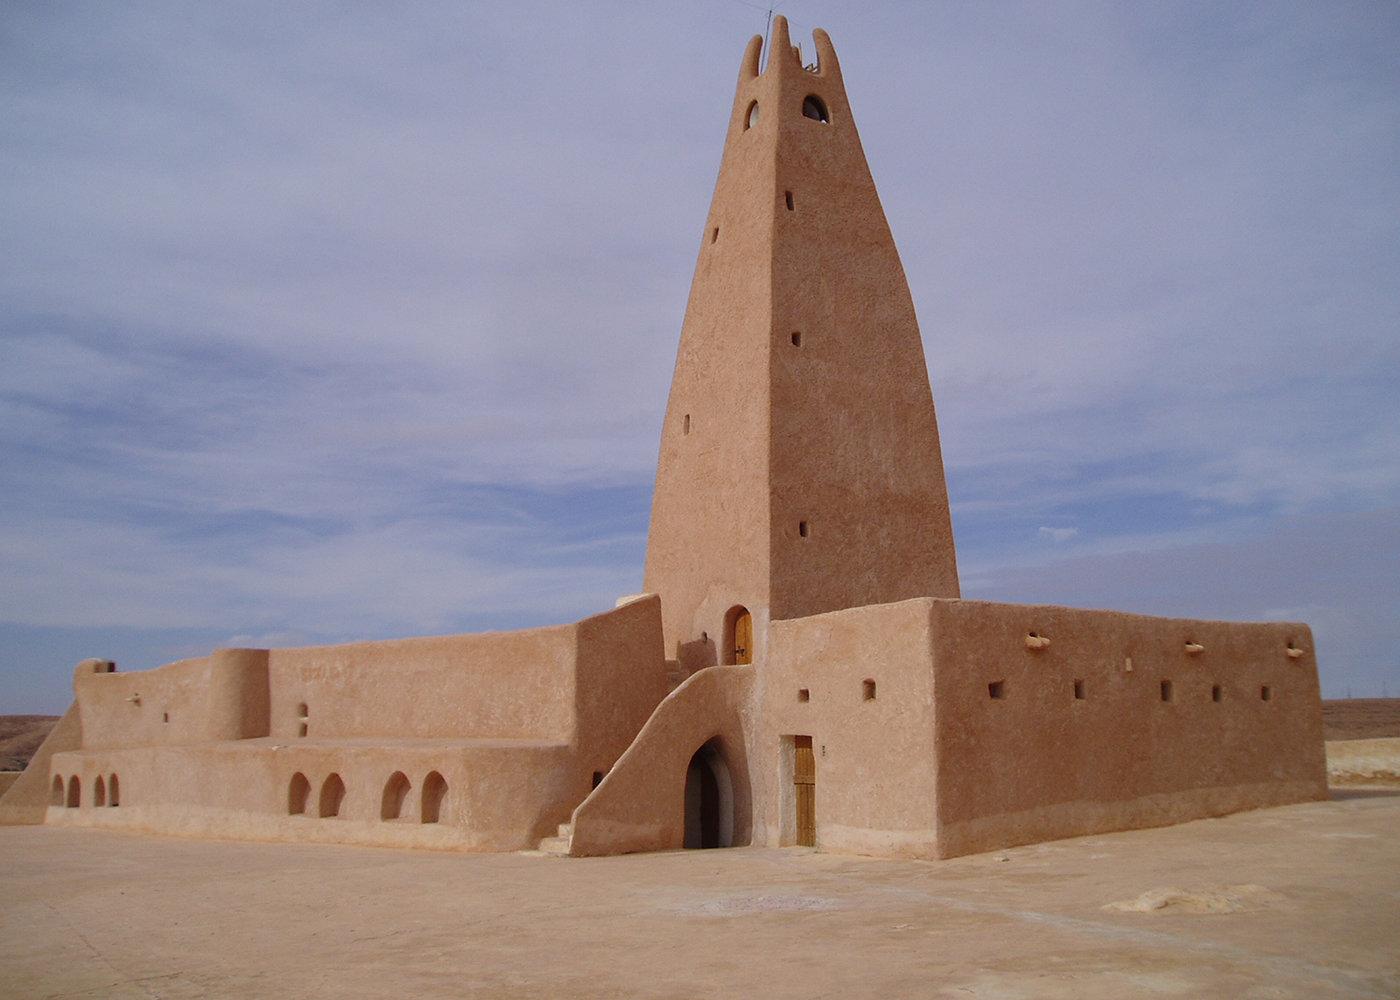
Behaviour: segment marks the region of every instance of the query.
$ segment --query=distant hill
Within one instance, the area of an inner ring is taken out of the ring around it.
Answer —
[[[1323,701],[1324,731],[1326,740],[1343,740],[1400,737],[1400,698],[1376,699],[1327,700]],[[22,770],[60,717],[45,715],[0,715],[0,770]]]
[[[59,716],[39,715],[0,715],[0,770],[23,770],[31,758],[58,720]]]
[[[1323,709],[1325,738],[1329,740],[1343,740],[1400,737],[1400,698],[1324,700]]]

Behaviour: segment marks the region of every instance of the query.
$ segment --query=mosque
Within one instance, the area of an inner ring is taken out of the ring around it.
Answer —
[[[99,827],[154,834],[589,856],[695,847],[804,845],[826,851],[934,859],[1071,836],[1159,825],[1327,796],[1317,666],[1307,625],[1166,619],[1118,612],[962,600],[933,398],[911,294],[863,152],[830,38],[818,29],[810,65],[776,17],[765,68],[763,38],[751,39],[743,56],[713,201],[703,228],[661,439],[642,593],[577,623],[518,631],[279,649],[228,649],[134,673],[97,658],[76,666],[73,705],[0,803],[0,822]]]

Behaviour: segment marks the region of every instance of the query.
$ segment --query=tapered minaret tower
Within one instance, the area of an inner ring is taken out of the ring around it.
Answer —
[[[645,589],[661,594],[667,652],[690,670],[717,662],[742,662],[763,646],[768,621],[921,596],[958,597],[959,589],[947,495],[931,390],[911,295],[853,120],[834,50],[825,31],[815,31],[816,65],[805,67],[783,17],[776,17],[767,68],[760,72],[762,38],[753,38],[744,55],[717,182],[689,298],[662,436],[645,571]]]

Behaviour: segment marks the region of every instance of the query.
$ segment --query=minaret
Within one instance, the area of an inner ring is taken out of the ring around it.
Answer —
[[[933,402],[912,297],[857,134],[832,43],[822,30],[814,32],[817,64],[806,68],[781,15],[774,20],[768,66],[759,73],[762,38],[752,38],[744,54],[721,165],[688,302],[662,436],[645,571],[645,588],[661,595],[667,654],[688,669],[735,660],[734,645],[763,647],[768,621],[921,596],[959,597],[953,538]],[[734,619],[749,611],[756,638],[744,643],[744,623]]]

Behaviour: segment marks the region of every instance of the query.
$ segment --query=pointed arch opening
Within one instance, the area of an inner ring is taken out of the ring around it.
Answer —
[[[411,789],[411,783],[403,771],[393,773],[384,787],[381,804],[381,820],[397,820],[403,817],[403,810],[406,800]]]
[[[737,665],[752,664],[754,653],[754,640],[752,616],[747,608],[741,605],[735,605],[726,613],[723,632],[724,640],[721,663],[728,665]]]
[[[816,95],[812,94],[805,98],[802,105],[802,113],[804,117],[825,124],[829,124],[830,120],[828,109],[824,101]]]
[[[116,807],[120,805],[120,792],[119,779],[117,774],[113,773],[110,777],[108,785],[108,803],[109,807]]]
[[[310,782],[303,773],[297,772],[291,778],[288,790],[288,815],[305,815],[307,811],[311,789]]]
[[[99,775],[94,783],[92,803],[94,807],[105,807],[107,799],[106,790],[106,785],[103,776]]]
[[[758,101],[751,101],[745,113],[743,129],[747,130],[757,125],[760,118],[760,111]]]
[[[344,782],[337,773],[333,773],[325,779],[321,788],[318,804],[318,813],[321,818],[333,818],[339,816],[346,792]]]
[[[422,786],[420,815],[422,824],[439,823],[448,791],[448,784],[440,773],[432,770],[425,778]]]
[[[81,787],[79,777],[75,775],[70,777],[67,788],[66,807],[71,808],[79,808],[81,801]]]
[[[689,849],[702,849],[734,846],[735,824],[733,779],[719,739],[713,737],[694,753],[687,768],[684,799],[684,846]]]
[[[55,806],[63,806],[64,802],[64,792],[65,786],[63,777],[60,775],[55,775],[51,786],[50,805]]]

